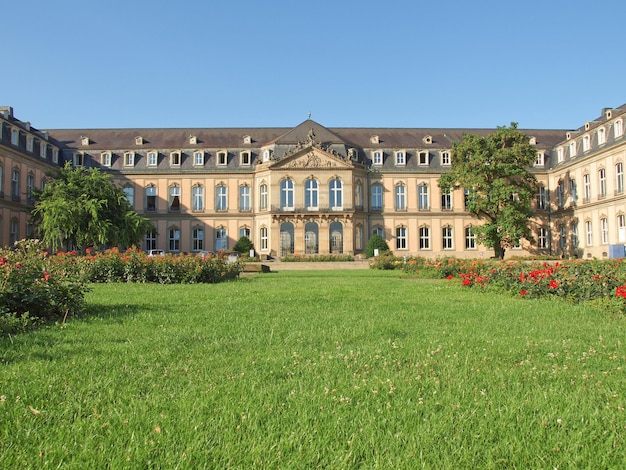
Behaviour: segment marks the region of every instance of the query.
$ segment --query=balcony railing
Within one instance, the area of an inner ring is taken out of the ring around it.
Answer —
[[[322,206],[314,207],[308,207],[304,205],[285,206],[277,205],[271,205],[271,212],[288,213],[306,213],[329,212],[350,212],[354,210],[352,207],[345,207],[347,206],[339,207]]]

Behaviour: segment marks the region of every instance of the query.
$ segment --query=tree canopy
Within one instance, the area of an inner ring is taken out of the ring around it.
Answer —
[[[453,143],[451,167],[450,171],[443,174],[439,180],[439,187],[444,191],[461,188],[465,189],[466,210],[483,223],[471,228],[478,242],[494,249],[496,257],[504,258],[505,249],[516,245],[523,238],[534,242],[528,220],[533,216],[531,206],[536,190],[536,178],[529,170],[536,160],[537,151],[530,143],[530,138],[517,129],[517,123],[511,123],[511,127],[498,127],[494,133],[486,137],[473,134],[465,134],[461,142]]]
[[[74,248],[82,250],[88,247],[129,247],[139,243],[147,232],[154,227],[149,219],[142,217],[133,210],[124,192],[111,181],[110,176],[94,168],[88,169],[81,167],[73,168],[68,162],[45,186],[43,190],[36,195],[37,202],[33,211],[34,220],[38,225],[42,240],[53,249],[67,249]]]

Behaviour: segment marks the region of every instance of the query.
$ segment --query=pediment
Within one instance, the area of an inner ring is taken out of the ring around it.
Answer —
[[[294,169],[312,169],[339,168],[346,169],[353,168],[352,162],[344,159],[340,155],[335,155],[319,148],[313,146],[309,146],[281,159],[273,164],[270,168],[277,169],[281,169],[285,168]]]

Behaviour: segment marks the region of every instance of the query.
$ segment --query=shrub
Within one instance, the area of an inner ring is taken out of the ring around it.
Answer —
[[[380,256],[384,253],[389,252],[389,248],[384,238],[378,234],[373,234],[369,239],[365,250],[365,254],[366,258],[370,258],[374,256],[375,249],[378,249]]]
[[[336,254],[314,255],[303,255],[295,254],[282,257],[281,260],[283,262],[331,262],[354,261],[354,257],[350,255]]]
[[[0,316],[1,330],[23,329],[40,320],[55,320],[79,313],[84,305],[84,295],[87,289],[84,279],[73,260],[66,263],[60,261],[54,256],[50,256],[43,250],[42,243],[37,240],[23,240],[16,243],[13,249],[0,249]],[[70,254],[70,259],[75,256]]]
[[[238,252],[246,256],[249,256],[250,251],[254,249],[254,246],[252,242],[249,238],[245,236],[241,236],[236,243],[233,248],[233,250]]]
[[[384,252],[370,262],[370,269],[389,270],[393,270],[398,268],[402,266],[402,261],[394,256],[389,252]]]

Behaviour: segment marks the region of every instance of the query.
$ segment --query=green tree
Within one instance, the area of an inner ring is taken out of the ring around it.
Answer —
[[[529,137],[517,129],[517,123],[511,123],[511,127],[498,127],[494,133],[486,137],[473,134],[465,134],[461,142],[454,143],[452,149],[452,159],[450,171],[442,175],[439,180],[439,187],[444,191],[460,188],[466,190],[466,210],[484,223],[472,227],[478,242],[494,249],[496,257],[503,258],[506,249],[513,246],[523,238],[534,242],[528,220],[533,216],[531,206],[536,190],[536,177],[528,170],[536,160],[536,150],[530,143]]]
[[[249,238],[245,236],[241,236],[238,240],[233,248],[233,250],[243,254],[247,256],[249,255],[250,251],[254,249],[254,245],[253,244]]]
[[[34,220],[38,225],[42,240],[55,250],[62,248],[66,249],[75,248],[82,250],[88,247],[100,247],[105,246],[128,247],[139,243],[143,237],[153,226],[149,220],[136,213],[131,207],[124,192],[111,181],[110,176],[94,168],[88,169],[82,167],[72,168],[69,162],[46,184],[44,189],[36,195],[37,202],[33,214]]]
[[[369,258],[374,256],[374,250],[378,248],[379,254],[381,254],[390,251],[387,243],[383,237],[376,233],[369,238],[365,251],[365,257]]]

